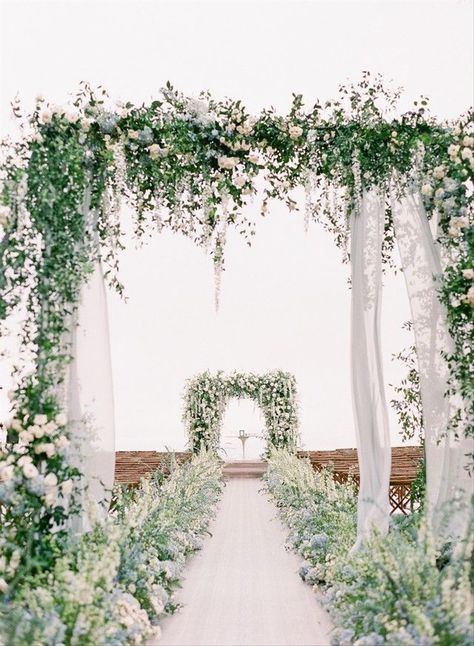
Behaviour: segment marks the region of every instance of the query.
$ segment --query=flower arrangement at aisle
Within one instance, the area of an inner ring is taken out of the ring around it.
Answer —
[[[88,644],[96,646],[114,644],[142,644],[157,640],[160,634],[159,619],[177,608],[173,598],[187,555],[201,548],[202,540],[222,489],[221,465],[214,455],[202,452],[186,464],[176,468],[163,483],[156,477],[143,481],[138,490],[120,493],[114,510],[103,524],[99,524],[90,532],[81,536],[70,536],[64,551],[51,570],[34,577],[25,577],[14,590],[4,592],[0,607],[0,643],[21,645]]]
[[[208,371],[197,376],[187,382],[184,395],[184,404],[183,419],[187,431],[190,447],[193,452],[199,451],[203,448],[215,451],[219,448],[221,429],[225,407],[230,398],[252,398],[261,408],[266,425],[265,434],[268,447],[272,446],[296,450],[298,442],[298,409],[296,387],[294,375],[278,370],[266,374],[240,373],[236,372],[226,375],[221,371],[213,375]]]
[[[334,481],[329,471],[315,472],[308,460],[299,458],[283,450],[273,450],[269,456],[266,482],[268,490],[290,530],[288,544],[306,559],[299,572],[303,579],[323,592],[320,600],[329,608],[337,626],[332,636],[333,646],[411,646],[452,644],[458,646],[467,646],[472,643],[470,561],[472,537],[457,548],[454,554],[450,551],[437,552],[422,518],[417,516],[395,520],[387,537],[373,535],[361,550],[351,552],[356,536],[357,517],[356,492],[352,483],[340,484]]]

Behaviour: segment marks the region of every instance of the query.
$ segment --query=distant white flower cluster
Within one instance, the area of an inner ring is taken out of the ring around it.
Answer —
[[[202,373],[187,383],[184,398],[184,410],[183,417],[192,450],[197,452],[202,448],[215,450],[219,447],[221,427],[226,404],[231,397],[244,398],[251,398],[261,407],[266,425],[265,434],[268,446],[284,447],[292,450],[296,449],[299,440],[298,427],[298,407],[296,387],[296,381],[293,375],[279,370],[262,375],[250,373],[233,373],[229,375],[219,372],[214,375],[209,372]]]

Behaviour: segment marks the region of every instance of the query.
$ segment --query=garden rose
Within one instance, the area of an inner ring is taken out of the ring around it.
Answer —
[[[461,299],[464,303],[468,304],[474,307],[474,286],[471,286],[467,293],[467,294],[462,296]]]
[[[73,489],[73,481],[70,479],[67,480],[62,482],[60,486],[61,488],[62,493],[65,497],[71,494]]]
[[[22,431],[23,429],[20,420],[19,420],[15,418],[13,419],[12,419],[9,426],[10,426],[10,428],[18,432]]]
[[[225,169],[230,170],[234,168],[239,162],[239,158],[235,157],[220,156],[217,159],[219,167]]]
[[[39,121],[44,124],[47,124],[51,122],[52,118],[53,115],[51,110],[47,109],[44,109],[40,111],[39,116]]]
[[[20,432],[19,437],[19,441],[23,444],[27,445],[28,444],[34,439],[34,435],[29,431],[25,430]]]
[[[8,464],[3,464],[0,468],[0,481],[4,482],[8,482],[13,477],[14,473],[14,468],[12,465]]]
[[[442,165],[435,167],[433,171],[433,176],[437,179],[443,179],[443,178],[445,175],[445,167]]]
[[[24,476],[28,479],[32,479],[37,477],[39,474],[39,472],[35,465],[30,462],[28,462],[23,465],[23,472]]]
[[[466,135],[464,137],[462,142],[464,147],[473,147],[474,145],[474,137]]]
[[[60,413],[55,417],[55,421],[58,426],[58,427],[62,427],[66,425],[67,423],[67,418],[65,414],[64,413]]]
[[[35,448],[35,453],[38,454],[44,453],[48,456],[46,457],[51,457],[55,454],[56,450],[55,444],[51,443],[43,443],[38,445]]]
[[[50,489],[45,495],[44,498],[46,505],[51,506],[55,505],[57,501],[57,491],[54,487],[54,489]]]
[[[45,476],[44,481],[45,485],[49,487],[53,487],[57,485],[58,480],[56,474],[55,474],[51,472]]]
[[[9,587],[6,581],[2,578],[0,578],[0,592],[4,593],[7,592],[7,591]]]
[[[55,441],[55,444],[58,449],[62,449],[67,447],[70,443],[69,439],[64,435],[60,435]]]
[[[148,149],[148,153],[149,151],[150,158],[155,160],[161,157],[162,153],[162,149],[160,145],[155,143],[156,144],[152,144]]]
[[[465,269],[462,271],[463,277],[472,280],[474,280],[474,269],[472,268],[468,268],[470,269]]]
[[[4,205],[0,205],[0,227],[5,227],[8,223],[10,216],[11,212],[9,207]]]
[[[54,423],[56,422],[52,420],[48,422],[41,428],[43,428],[44,434],[49,435],[53,434],[57,429],[58,428],[56,423]]]
[[[128,132],[127,134],[129,139],[133,140],[137,140],[139,136],[139,132],[135,130],[128,130]]]
[[[46,424],[48,421],[48,419],[46,415],[42,414],[36,414],[33,421],[35,425],[41,426]]]
[[[239,175],[241,176],[236,176],[233,180],[233,184],[238,188],[242,188],[245,184],[247,182],[247,178],[245,176]]]
[[[473,157],[473,153],[472,148],[468,147],[464,147],[461,153],[461,157],[465,160],[474,158]]]
[[[448,153],[450,157],[455,157],[459,153],[460,147],[459,145],[451,144],[448,148]]]
[[[289,134],[292,139],[296,139],[300,137],[303,133],[303,129],[299,126],[295,125],[291,125],[290,127],[289,125],[288,132]]]
[[[421,189],[422,196],[423,195],[429,197],[431,197],[433,194],[433,189],[431,185],[429,184],[424,184]]]

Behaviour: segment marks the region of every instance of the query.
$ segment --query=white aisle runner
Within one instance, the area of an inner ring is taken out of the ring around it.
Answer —
[[[175,615],[164,620],[162,638],[158,643],[163,646],[324,646],[331,642],[328,635],[332,627],[328,614],[318,605],[314,592],[298,577],[299,557],[283,549],[287,531],[276,517],[276,509],[260,491],[263,482],[256,478],[236,478],[228,480],[219,508],[217,517],[210,527],[213,536],[205,541],[204,549],[190,561],[185,569],[183,587],[178,593],[177,599],[184,607]]]

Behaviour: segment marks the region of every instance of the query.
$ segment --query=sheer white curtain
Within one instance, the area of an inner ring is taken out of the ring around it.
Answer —
[[[452,351],[452,343],[448,330],[445,309],[438,298],[438,292],[442,270],[439,249],[433,237],[420,194],[408,192],[400,199],[392,198],[392,211],[396,235],[411,308],[419,368],[424,426],[427,480],[427,511],[436,538],[440,541],[462,538],[467,533],[470,517],[469,499],[472,492],[472,481],[465,468],[467,461],[466,455],[472,448],[472,442],[464,438],[458,439],[446,432],[452,411],[450,399],[445,396],[448,386],[449,368],[442,355]]]
[[[72,318],[68,338],[69,351],[72,357],[65,380],[64,405],[72,435],[70,458],[72,463],[80,469],[83,475],[81,490],[82,514],[72,522],[77,531],[86,531],[98,520],[104,517],[108,510],[114,480],[115,462],[115,421],[108,316],[105,285],[101,261],[97,260],[91,273],[82,287],[78,307]],[[84,215],[93,227],[94,214],[87,207],[87,198]]]
[[[367,535],[375,528],[383,533],[388,530],[389,516],[389,486],[391,463],[391,452],[387,408],[384,390],[380,335],[380,318],[382,294],[382,244],[384,233],[384,197],[375,190],[363,193],[360,209],[352,214],[351,225],[352,306],[351,337],[353,403],[360,473],[360,483],[358,507],[358,536],[355,548],[359,547]]]

